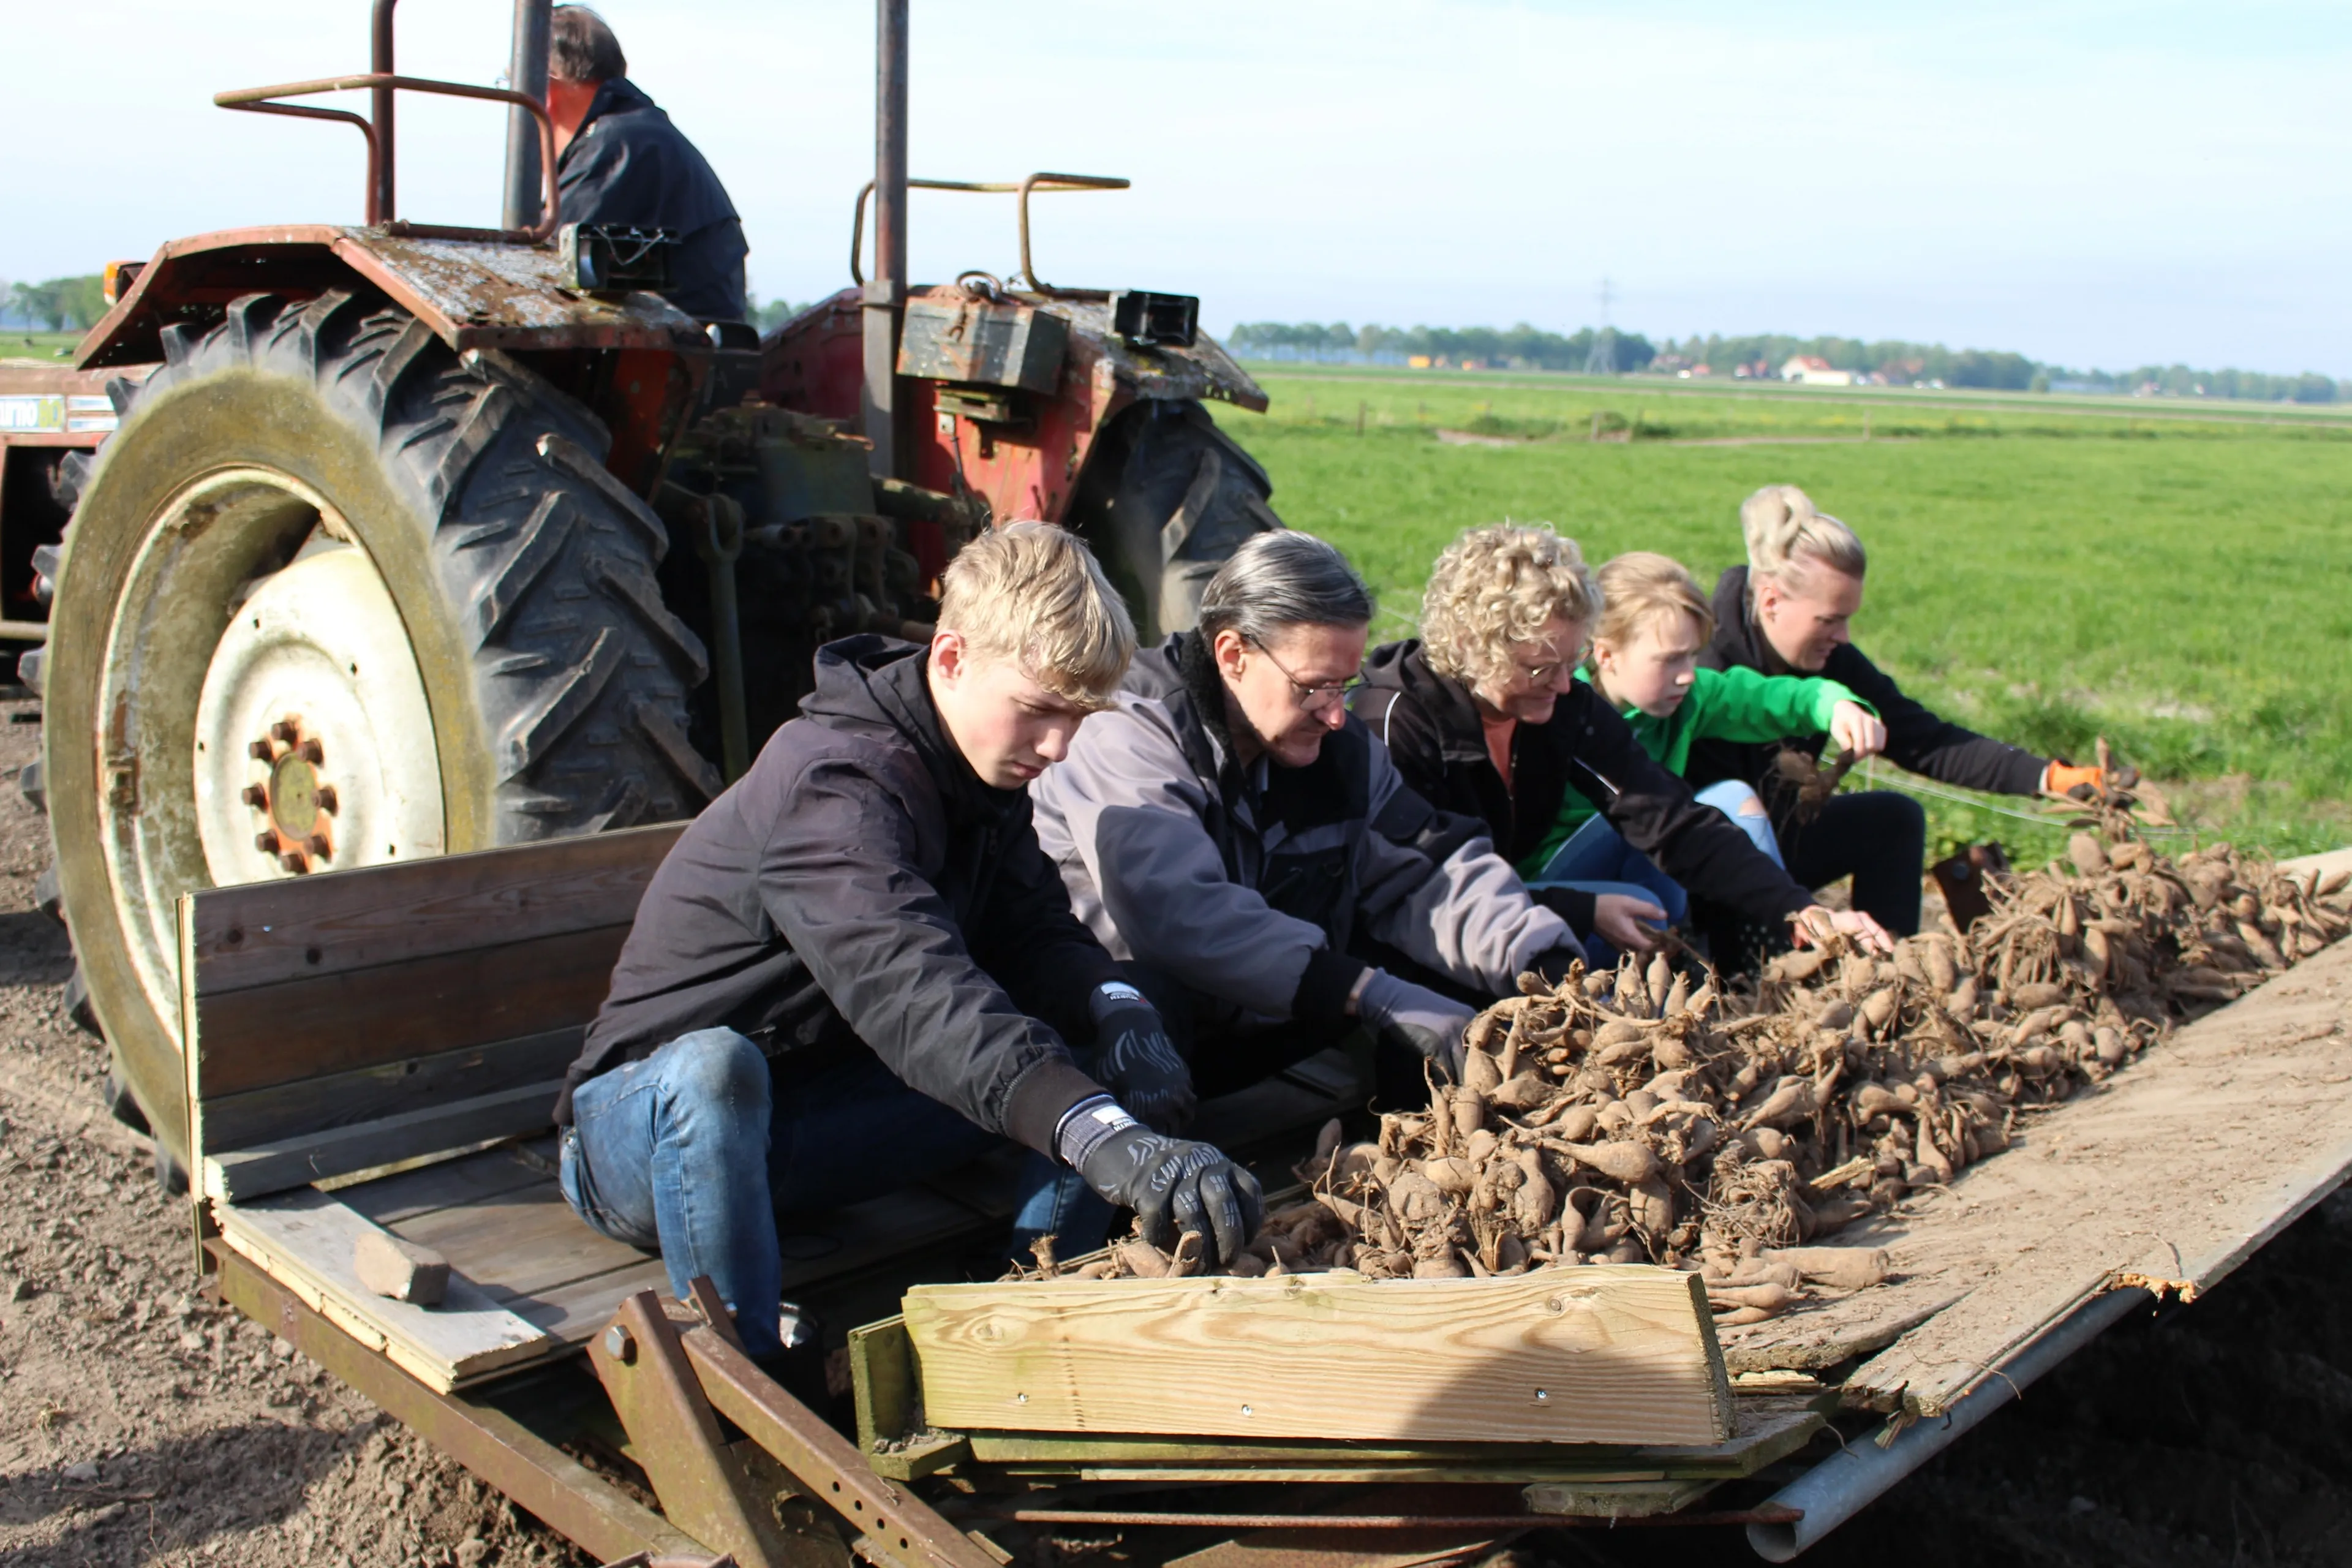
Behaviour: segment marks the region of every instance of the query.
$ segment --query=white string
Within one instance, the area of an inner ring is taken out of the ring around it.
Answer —
[[[2053,815],[2031,813],[1998,804],[1906,774],[1893,775],[1883,781],[1876,780],[1874,758],[1864,759],[1864,788],[1875,788],[1889,785],[1897,789],[1946,801],[2048,828],[2063,828],[2063,822]],[[2145,837],[2193,837],[2196,830],[2184,826],[2143,825],[2137,829]]]

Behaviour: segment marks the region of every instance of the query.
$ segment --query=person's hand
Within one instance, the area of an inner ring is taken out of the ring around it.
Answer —
[[[2087,800],[2096,795],[2105,780],[2104,771],[2095,765],[2076,765],[2053,759],[2046,767],[2041,788],[2045,795]]]
[[[1382,1035],[1396,1040],[1458,1078],[1461,1066],[1464,1033],[1475,1016],[1474,1009],[1428,989],[1400,979],[1380,969],[1369,970],[1356,997],[1356,1013]]]
[[[1792,916],[1797,942],[1807,946],[1841,937],[1864,952],[1891,953],[1895,943],[1888,932],[1870,914],[1858,910],[1833,910],[1822,905],[1811,906]]]
[[[1834,706],[1829,733],[1843,752],[1857,757],[1871,756],[1884,752],[1887,739],[1886,728],[1878,716],[1860,702],[1841,700]]]
[[[1160,1132],[1173,1133],[1188,1124],[1198,1103],[1189,1068],[1168,1035],[1160,1016],[1138,989],[1121,981],[1099,985],[1089,1000],[1097,1033],[1093,1076],[1136,1117]]]
[[[1108,1120],[1125,1123],[1089,1140],[1076,1165],[1082,1178],[1107,1202],[1135,1211],[1141,1237],[1161,1250],[1172,1250],[1185,1232],[1201,1236],[1211,1270],[1230,1265],[1255,1236],[1263,1219],[1263,1195],[1255,1177],[1211,1144],[1171,1138],[1151,1131],[1109,1104],[1079,1113],[1099,1124]]]
[[[1657,929],[1667,920],[1664,908],[1642,899],[1622,894],[1601,894],[1597,897],[1593,931],[1620,952],[1651,952],[1659,945]]]

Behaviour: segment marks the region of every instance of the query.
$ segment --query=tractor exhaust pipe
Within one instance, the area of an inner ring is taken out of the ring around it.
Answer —
[[[527,110],[516,106],[509,110],[501,226],[509,230],[530,230],[541,221],[542,185],[540,137],[536,119]],[[544,102],[548,96],[552,0],[515,0],[509,79],[511,89]]]
[[[877,478],[907,478],[899,471],[898,401],[896,395],[895,366],[908,281],[907,221],[908,65],[908,0],[877,0],[877,154],[875,195],[876,268],[865,288],[863,309],[864,427],[872,446],[869,466]]]

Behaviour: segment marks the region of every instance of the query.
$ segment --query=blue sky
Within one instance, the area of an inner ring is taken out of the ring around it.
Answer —
[[[913,172],[947,178],[1009,178],[1036,168],[1129,175],[1132,193],[1040,198],[1037,265],[1052,280],[1196,291],[1214,329],[1245,319],[1537,325],[1568,331],[1595,318],[1600,279],[1614,281],[1616,322],[1657,336],[1711,331],[1832,331],[2019,350],[2043,361],[2117,368],[2154,361],[2352,374],[2343,261],[2352,251],[2351,7],[2290,5],[1578,5],[1414,0],[1196,0],[1179,7],[1051,3],[989,8],[914,0]],[[208,10],[155,0],[89,0],[12,14],[0,97],[0,277],[40,278],[146,253],[169,236],[268,220],[357,221],[362,157],[349,131],[217,111],[213,89],[365,68],[363,0],[254,0]],[[758,292],[804,300],[844,284],[851,197],[871,168],[872,12],[862,1],[606,0],[637,79],[706,148],[744,213]],[[495,217],[501,130],[495,109],[404,101],[401,160],[406,216],[466,223]],[[499,0],[404,0],[400,12],[404,71],[487,81],[504,66],[508,20]],[[911,244],[919,279],[1014,265],[1008,199],[918,194]]]

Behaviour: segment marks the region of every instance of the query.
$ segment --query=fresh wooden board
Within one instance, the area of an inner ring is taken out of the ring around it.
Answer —
[[[463,1274],[452,1271],[443,1305],[429,1309],[373,1295],[358,1282],[352,1254],[359,1235],[377,1229],[369,1220],[327,1194],[306,1189],[244,1205],[217,1205],[215,1211],[224,1238],[232,1247],[363,1345],[383,1352],[410,1374],[439,1393],[562,1348],[559,1342],[498,1304]]]
[[[1643,1266],[1596,1266],[1489,1279],[1371,1281],[1348,1271],[1269,1279],[1129,1279],[917,1286],[905,1298],[906,1326],[918,1360],[927,1420],[942,1428],[1414,1441],[1713,1444],[1733,1435],[1729,1384],[1697,1277]]]
[[[1938,1415],[2085,1300],[2137,1278],[2204,1290],[2352,1173],[2352,942],[2341,942],[2179,1032],[2099,1089],[2030,1122],[2017,1145],[1851,1239],[1889,1248],[1894,1282],[1724,1336],[1727,1360],[1734,1368],[1811,1367],[1868,1355],[1843,1385],[1850,1405]]]

